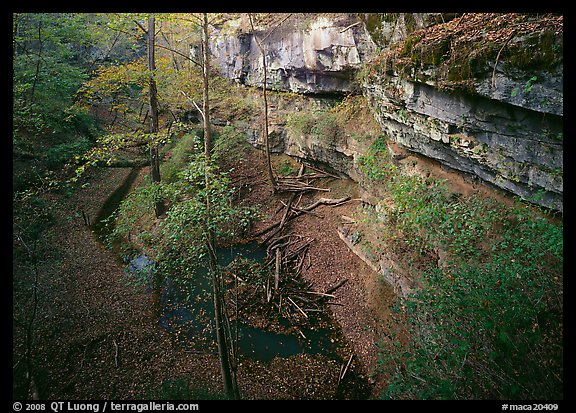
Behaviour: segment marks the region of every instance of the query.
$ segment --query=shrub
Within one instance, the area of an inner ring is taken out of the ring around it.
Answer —
[[[340,130],[340,126],[338,120],[338,115],[328,110],[318,110],[310,112],[296,112],[289,115],[288,114],[286,126],[290,132],[299,135],[308,135],[313,136],[324,142],[333,142],[337,137]]]
[[[394,248],[408,261],[425,253],[429,256],[440,248],[447,254],[441,267],[434,265],[414,266],[420,273],[414,275],[422,284],[403,302],[410,338],[409,345],[402,345],[400,339],[382,340],[380,358],[382,371],[392,376],[382,397],[404,399],[459,399],[463,398],[532,399],[562,398],[562,365],[563,355],[562,332],[563,226],[546,219],[531,207],[518,203],[512,207],[507,207],[491,198],[476,196],[455,196],[449,192],[444,182],[436,179],[405,175],[387,159],[384,139],[377,139],[360,159],[360,169],[369,181],[384,189],[387,200],[378,225],[386,230],[376,230],[382,243]]]

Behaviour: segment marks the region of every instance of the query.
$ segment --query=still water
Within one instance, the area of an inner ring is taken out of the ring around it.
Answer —
[[[184,283],[171,278],[166,278],[162,281],[160,297],[160,316],[159,323],[162,328],[175,334],[186,347],[199,351],[215,351],[215,334],[213,326],[214,316],[211,278],[206,270],[200,269],[196,274]],[[240,356],[266,362],[276,357],[287,357],[301,353],[316,354],[331,356],[336,354],[335,344],[330,338],[332,332],[330,328],[314,326],[301,329],[303,336],[299,333],[288,334],[273,332],[251,326],[241,320],[237,324],[238,334],[238,352]],[[223,248],[217,251],[219,265],[226,266],[233,260],[240,257],[261,262],[265,257],[265,250],[255,242]],[[148,274],[152,280],[155,264],[146,255],[139,255],[129,262],[127,270],[133,273]],[[290,325],[288,320],[281,320],[286,328]]]

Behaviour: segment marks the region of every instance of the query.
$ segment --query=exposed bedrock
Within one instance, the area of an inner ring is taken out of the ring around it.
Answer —
[[[559,211],[563,211],[563,75],[561,33],[562,20],[557,17],[489,14],[470,14],[463,16],[417,13],[397,13],[372,15],[338,14],[314,15],[294,15],[278,24],[257,26],[254,33],[244,17],[231,21],[220,27],[212,41],[211,48],[214,63],[224,76],[250,86],[261,86],[263,81],[263,60],[257,40],[264,46],[267,63],[267,84],[270,89],[294,92],[314,97],[355,92],[365,95],[383,132],[390,140],[411,151],[434,159],[449,167],[475,176],[486,182],[536,204]],[[340,137],[332,141],[320,140],[311,136],[286,133],[282,118],[271,125],[270,136],[274,150],[329,165],[334,169],[355,178],[354,160],[366,147]],[[256,146],[263,141],[256,131],[250,138]],[[358,80],[361,70],[365,74]]]

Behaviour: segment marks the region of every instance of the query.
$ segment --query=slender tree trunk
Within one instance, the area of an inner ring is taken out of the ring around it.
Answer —
[[[262,55],[263,65],[263,83],[262,88],[263,92],[264,114],[263,137],[265,154],[266,158],[269,180],[274,192],[277,192],[277,185],[271,164],[269,142],[268,133],[269,135],[268,126],[268,114],[267,91],[267,65],[265,49],[261,42],[256,36],[255,30],[251,14],[248,14],[254,37]]]
[[[39,45],[37,57],[38,57],[36,64],[35,74],[30,94],[30,98],[29,102],[34,104],[36,86],[40,75],[40,71],[42,56],[43,43],[42,38],[42,22],[41,19],[38,23],[38,39]]]
[[[229,399],[239,399],[240,397],[236,376],[236,364],[233,356],[230,361],[231,356],[229,351],[231,344],[227,338],[226,327],[223,294],[224,287],[218,267],[217,259],[215,251],[215,235],[213,230],[208,226],[206,233],[206,242],[209,254],[209,265],[212,278],[216,333],[224,391]],[[211,135],[209,109],[209,83],[208,24],[207,13],[203,13],[202,25],[203,31],[202,44],[203,66],[203,102],[204,136],[204,149],[206,166],[205,169],[205,183],[207,187],[210,183],[210,176],[209,169],[213,145]],[[210,199],[206,197],[206,209],[209,218],[211,215],[211,206]]]
[[[263,84],[263,90],[264,112],[264,142],[266,159],[269,178],[269,180],[274,192],[278,191],[277,190],[277,183],[272,169],[271,162],[269,142],[268,117],[267,89],[267,70],[266,57],[263,49],[262,48],[263,64],[264,73]]]
[[[155,18],[149,15],[148,20],[148,68],[150,72],[149,83],[149,95],[150,129],[151,139],[149,152],[151,176],[153,184],[161,182],[159,163],[158,145],[153,142],[154,137],[156,136],[159,130],[157,92],[156,83],[154,78],[155,64]],[[155,213],[157,218],[161,216],[164,212],[164,203],[159,200],[155,202]]]
[[[225,324],[223,318],[224,310],[223,312],[222,288],[220,276],[218,269],[218,265],[214,247],[214,237],[212,231],[209,231],[207,235],[207,246],[209,251],[210,263],[210,269],[213,287],[213,297],[215,317],[215,323],[217,342],[222,374],[224,391],[229,399],[238,399],[237,386],[234,382],[230,363],[229,352],[229,345],[225,328]]]
[[[18,13],[14,13],[13,16],[13,59],[16,55],[17,45],[16,37],[17,39],[18,31],[18,26],[20,18],[20,14]]]
[[[202,53],[203,57],[202,61],[203,75],[203,106],[204,118],[203,116],[204,124],[204,146],[206,159],[208,160],[212,151],[213,146],[211,134],[209,110],[209,67],[210,69],[209,60],[208,29],[208,20],[207,13],[203,13],[203,21],[202,26],[203,30],[202,43]]]

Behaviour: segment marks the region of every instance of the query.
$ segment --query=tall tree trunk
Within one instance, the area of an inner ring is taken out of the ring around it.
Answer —
[[[215,323],[217,342],[223,381],[224,392],[229,399],[239,399],[239,393],[237,384],[235,378],[236,376],[232,372],[229,354],[230,343],[228,343],[226,331],[226,325],[224,321],[223,296],[223,286],[221,280],[221,276],[218,270],[217,258],[215,253],[214,234],[210,230],[207,235],[207,246],[209,251],[210,269],[213,287],[213,297],[215,317]]]
[[[203,30],[202,41],[202,53],[203,57],[202,61],[203,77],[203,106],[204,118],[203,116],[204,124],[204,146],[206,159],[208,160],[212,151],[213,146],[211,134],[209,110],[209,67],[210,69],[209,60],[208,27],[208,20],[207,13],[203,13],[203,19],[202,26]]]
[[[20,13],[14,13],[13,16],[13,34],[12,32],[13,38],[13,42],[12,40],[13,48],[13,59],[16,55],[17,45],[16,37],[17,39],[18,33],[18,26],[20,18]]]
[[[262,55],[263,67],[263,83],[262,88],[263,92],[264,114],[263,137],[269,180],[274,192],[277,192],[277,185],[271,164],[268,132],[268,114],[267,91],[267,63],[265,50],[260,40],[257,38],[251,14],[248,14],[254,37]]]
[[[36,64],[35,74],[33,82],[30,93],[30,97],[29,102],[34,103],[36,87],[40,75],[40,71],[42,56],[43,43],[42,36],[42,23],[41,19],[38,23],[38,41],[39,45],[37,54],[38,58]]]
[[[269,142],[268,119],[267,87],[267,70],[266,57],[263,49],[262,48],[263,68],[264,72],[263,85],[264,116],[264,141],[265,151],[269,180],[274,192],[277,190],[277,185],[275,177],[272,169],[271,162]]]
[[[217,341],[222,374],[224,391],[229,399],[239,399],[240,397],[236,376],[236,364],[235,360],[230,361],[230,345],[226,331],[223,291],[224,287],[218,267],[217,259],[215,251],[215,235],[213,230],[208,226],[206,233],[206,242],[209,254],[209,265],[212,278],[213,288],[213,296],[215,315],[215,322]],[[207,13],[203,13],[202,25],[203,31],[202,41],[203,71],[203,105],[204,133],[205,173],[205,183],[207,187],[210,183],[210,177],[209,168],[211,160],[212,144],[209,110],[209,65],[208,42],[208,20]],[[208,216],[211,217],[211,206],[210,199],[206,197],[206,208]]]
[[[149,152],[151,176],[153,184],[159,183],[161,180],[159,162],[158,145],[153,142],[159,131],[158,110],[157,92],[156,83],[154,78],[155,64],[155,18],[149,15],[148,20],[148,68],[150,72],[149,83],[149,93],[150,131],[151,139]],[[160,200],[155,201],[155,213],[157,218],[161,216],[164,212],[164,203]]]

